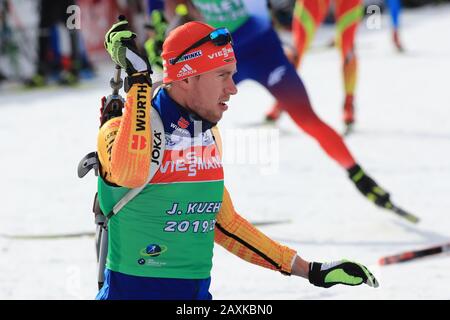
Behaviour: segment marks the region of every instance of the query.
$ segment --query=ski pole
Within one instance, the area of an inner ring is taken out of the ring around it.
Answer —
[[[119,91],[123,85],[123,81],[121,77],[121,68],[118,64],[115,67],[115,72],[113,78],[110,79],[110,87],[112,88],[112,92],[107,98],[105,97],[102,98],[102,103],[100,121],[100,127],[108,120],[115,117],[122,116],[122,109],[124,105],[125,100],[120,96]]]
[[[98,287],[99,291],[103,286],[104,282],[104,273],[105,267],[108,248],[108,231],[107,227],[108,221],[109,220],[105,219],[104,223],[98,226],[98,229],[100,241],[98,247],[98,271],[97,275],[98,283]]]
[[[116,65],[115,68],[115,73],[113,78],[111,78],[110,83],[111,88],[113,89],[112,94],[114,96],[118,96],[120,88],[122,88],[123,82],[123,81],[121,78],[121,67],[118,65]]]
[[[96,231],[96,246],[98,261],[98,270],[97,276],[99,289],[102,288],[104,281],[104,273],[108,248],[108,220],[102,213],[96,217],[97,230]],[[119,91],[123,84],[123,81],[121,77],[121,67],[117,64],[115,67],[115,72],[113,77],[110,81],[110,85],[112,89],[112,93],[105,102],[103,109],[103,112],[101,124],[112,116],[115,115],[121,115],[121,111],[123,106],[123,98],[119,95]],[[107,115],[111,112],[111,116]]]
[[[410,222],[415,224],[419,222],[420,220],[418,217],[395,205],[391,202],[390,202],[384,207],[387,209]]]

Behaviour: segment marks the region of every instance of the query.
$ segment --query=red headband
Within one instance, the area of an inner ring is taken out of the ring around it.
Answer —
[[[169,35],[164,42],[162,55],[164,72],[163,77],[163,83],[165,84],[184,79],[207,72],[231,63],[235,63],[236,61],[233,49],[230,43],[223,46],[215,46],[212,42],[208,42],[198,47],[191,50],[187,53],[173,65],[171,62],[184,50],[200,39],[206,36],[216,29],[202,22],[194,21],[185,24],[171,31]]]

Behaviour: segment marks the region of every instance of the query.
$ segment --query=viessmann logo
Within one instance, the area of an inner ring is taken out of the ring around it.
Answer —
[[[233,53],[233,49],[231,48],[223,48],[219,51],[215,52],[211,54],[208,54],[209,59],[214,59],[220,57],[222,57],[227,58],[231,52],[232,53]]]

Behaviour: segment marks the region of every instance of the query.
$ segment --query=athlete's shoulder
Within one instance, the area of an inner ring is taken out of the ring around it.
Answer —
[[[122,117],[115,117],[105,122],[99,130],[97,141],[97,149],[100,163],[104,166],[111,161],[111,155],[112,145],[119,129]]]

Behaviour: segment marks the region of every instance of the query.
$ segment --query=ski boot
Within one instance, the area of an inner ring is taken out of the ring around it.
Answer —
[[[282,109],[280,108],[279,107],[276,103],[268,113],[266,113],[265,120],[265,122],[270,123],[275,123],[280,117],[282,113]]]
[[[345,126],[344,135],[348,135],[352,131],[354,122],[355,121],[354,116],[354,100],[352,95],[347,95],[345,101],[344,105],[344,109],[343,118]]]
[[[395,30],[394,29],[392,39],[393,37],[393,42],[398,52],[404,52],[404,48],[400,41],[399,34],[398,30]]]

